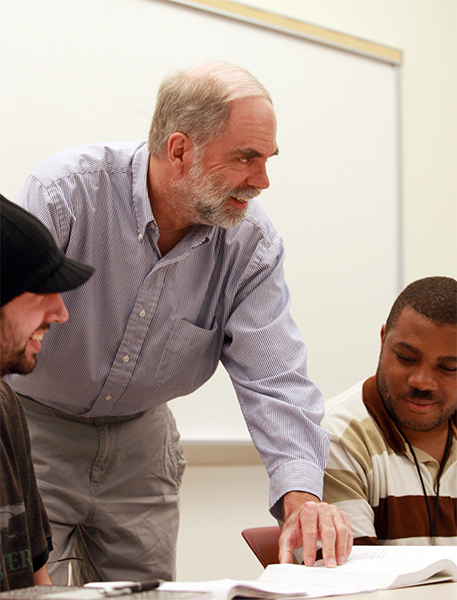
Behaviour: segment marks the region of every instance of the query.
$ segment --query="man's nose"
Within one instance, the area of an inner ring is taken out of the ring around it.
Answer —
[[[260,165],[262,166],[257,166],[255,171],[250,174],[247,180],[247,184],[253,187],[260,189],[267,189],[270,185],[269,176],[268,178],[267,170],[265,165]]]
[[[438,383],[431,366],[423,365],[419,365],[410,376],[408,382],[410,386],[422,390],[434,390],[438,388]]]
[[[69,314],[67,309],[60,294],[58,293],[48,294],[48,303],[47,318],[49,322],[63,323],[68,320]]]

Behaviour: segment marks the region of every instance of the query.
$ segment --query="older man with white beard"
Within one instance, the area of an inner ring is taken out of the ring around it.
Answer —
[[[49,334],[36,372],[14,383],[23,400],[31,428],[39,484],[53,526],[54,560],[76,552],[81,559],[74,568],[75,583],[98,579],[174,578],[179,488],[185,464],[178,433],[166,401],[193,392],[212,376],[220,360],[229,373],[254,442],[271,478],[270,511],[285,522],[279,550],[282,562],[292,561],[294,547],[303,546],[306,564],[314,564],[317,540],[321,538],[327,566],[345,561],[353,540],[345,513],[320,501],[329,440],[319,424],[324,410],[320,391],[307,376],[305,344],[289,312],[290,296],[283,274],[284,243],[254,198],[269,185],[266,163],[277,154],[276,119],[269,93],[248,71],[223,63],[207,63],[167,78],[160,87],[148,141],[87,145],[63,151],[48,159],[29,177],[16,200],[44,221],[68,256],[94,264],[97,273],[85,288],[67,295],[66,301],[72,316],[59,338]],[[56,583],[66,583],[66,573],[50,572]]]

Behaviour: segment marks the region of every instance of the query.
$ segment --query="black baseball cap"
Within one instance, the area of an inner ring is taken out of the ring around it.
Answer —
[[[36,217],[0,194],[0,230],[1,252],[1,306],[25,292],[41,294],[65,292],[75,288],[86,282],[94,271],[93,267],[68,258],[56,244],[50,232]]]

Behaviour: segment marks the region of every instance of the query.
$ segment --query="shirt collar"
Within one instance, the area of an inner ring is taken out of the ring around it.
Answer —
[[[132,190],[133,206],[135,211],[137,222],[138,234],[144,236],[149,223],[153,223],[154,227],[156,226],[149,199],[147,184],[147,177],[149,161],[149,154],[146,142],[142,142],[133,156],[132,165]]]
[[[383,435],[390,446],[396,453],[405,452],[406,448],[405,443],[398,429],[386,409],[379,392],[377,384],[377,376],[372,376],[363,383],[363,401],[368,411],[382,431]]]

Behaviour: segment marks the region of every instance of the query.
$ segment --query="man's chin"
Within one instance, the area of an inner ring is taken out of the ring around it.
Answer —
[[[35,368],[36,364],[36,358],[34,357],[31,359],[26,360],[24,359],[13,364],[9,368],[9,373],[24,375],[30,374]]]
[[[224,229],[230,229],[235,227],[241,224],[244,218],[244,214],[242,215],[241,215],[231,219],[219,224],[220,227]]]
[[[224,229],[229,229],[239,225],[243,220],[245,216],[247,209],[247,205],[245,210],[238,210],[235,214],[213,215],[202,215],[196,224],[200,225],[215,226],[220,227]]]
[[[245,217],[248,207],[248,203],[246,203],[245,207],[239,208],[235,210],[227,212],[220,219],[218,223],[219,226],[225,229],[233,228],[241,224]]]

